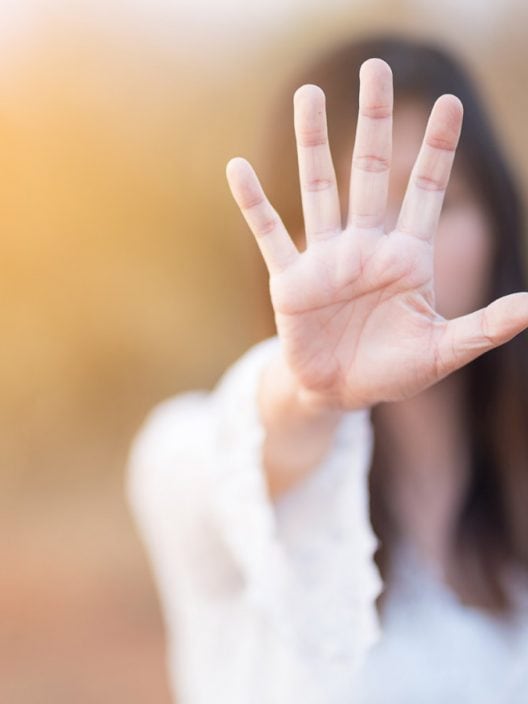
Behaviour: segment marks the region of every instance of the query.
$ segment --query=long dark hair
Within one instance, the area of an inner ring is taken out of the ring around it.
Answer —
[[[264,169],[258,166],[266,193],[296,240],[303,229],[292,113],[292,94],[302,83],[315,83],[325,90],[330,143],[333,154],[350,154],[357,115],[360,64],[371,56],[383,59],[392,67],[396,107],[403,98],[417,98],[430,110],[435,100],[443,93],[452,93],[460,98],[464,107],[464,119],[456,158],[463,163],[465,172],[480,194],[487,209],[495,238],[495,252],[489,284],[488,302],[506,294],[527,289],[523,244],[524,223],[521,202],[515,181],[474,80],[460,60],[441,46],[408,38],[381,35],[350,41],[319,57],[288,85],[270,118],[270,129],[264,136]],[[469,384],[468,401],[472,471],[469,489],[458,518],[455,541],[468,557],[465,578],[484,594],[492,609],[507,611],[512,604],[501,577],[501,567],[510,563],[528,569],[528,426],[528,334],[523,332],[507,343],[479,357],[464,368]],[[386,461],[380,439],[376,436],[370,479],[371,520],[381,543],[375,559],[385,580],[389,574],[391,537],[394,533],[389,511],[390,499],[383,492]],[[263,332],[270,335],[276,332],[269,296],[264,296]],[[344,211],[349,174],[340,171],[336,162],[337,177]],[[254,270],[264,286],[268,275],[261,261]],[[375,424],[375,407],[372,416]]]

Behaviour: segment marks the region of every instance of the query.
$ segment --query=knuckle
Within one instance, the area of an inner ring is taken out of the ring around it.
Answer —
[[[439,179],[424,175],[416,175],[414,179],[415,186],[421,190],[441,192],[445,190],[447,186],[447,179],[445,182]]]
[[[250,211],[263,205],[265,201],[261,194],[256,194],[250,195],[248,194],[243,200],[241,204],[241,209],[244,211]]]
[[[454,152],[456,148],[455,147],[452,139],[447,138],[440,135],[431,134],[427,136],[426,145],[435,149],[450,152]]]
[[[498,343],[497,337],[492,328],[494,327],[490,323],[489,309],[484,309],[480,318],[480,334],[483,341],[490,344],[495,345]]]
[[[274,231],[277,225],[277,218],[267,218],[258,223],[255,229],[256,233],[258,237],[262,237],[267,235]]]
[[[299,146],[311,148],[326,145],[327,143],[327,138],[325,130],[318,128],[311,128],[305,127],[303,128],[299,128],[297,132],[297,141]]]
[[[372,104],[370,105],[362,105],[359,112],[360,117],[364,117],[370,119],[378,120],[379,119],[386,119],[392,117],[392,110],[390,105],[384,104]]]
[[[307,179],[304,183],[304,190],[310,192],[317,192],[324,191],[330,189],[334,186],[334,180],[327,178],[322,178],[312,177],[314,178]]]
[[[369,172],[384,172],[390,170],[390,160],[387,158],[380,155],[368,154],[363,155],[358,155],[353,157],[353,167],[359,170]]]

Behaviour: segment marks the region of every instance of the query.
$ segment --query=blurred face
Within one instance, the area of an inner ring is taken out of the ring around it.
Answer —
[[[450,319],[476,310],[489,302],[486,297],[493,259],[493,236],[490,223],[485,208],[463,170],[459,154],[456,154],[434,242],[435,289],[436,293],[436,310],[444,317]],[[393,122],[393,152],[389,198],[385,231],[394,229],[413,164],[420,148],[426,124],[428,113],[420,103],[408,100],[399,104],[395,101],[395,112]]]

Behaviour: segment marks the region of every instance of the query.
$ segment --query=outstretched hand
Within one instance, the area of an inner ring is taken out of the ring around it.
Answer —
[[[299,252],[279,217],[267,199],[252,167],[242,158],[231,159],[225,168],[231,191],[257,241],[270,275],[270,294],[287,367],[304,393],[331,408],[350,409],[411,397],[487,351],[507,341],[528,326],[528,292],[504,295],[478,311],[448,321],[435,311],[433,268],[434,237],[460,134],[463,114],[462,102],[450,93],[438,97],[430,113],[423,140],[412,170],[395,229],[389,233],[384,232],[392,149],[393,86],[391,68],[382,59],[370,58],[360,68],[359,112],[351,165],[348,220],[343,230],[335,172],[328,143],[324,92],[315,85],[302,85],[294,95],[294,119],[307,249]]]

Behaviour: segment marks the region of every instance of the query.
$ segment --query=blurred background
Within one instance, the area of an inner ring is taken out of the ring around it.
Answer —
[[[463,56],[480,82],[525,195],[528,182],[528,86],[527,9],[522,0],[406,0],[324,0],[223,0],[0,0],[0,506],[0,701],[7,704],[124,702],[168,704],[163,625],[149,564],[124,500],[124,476],[129,443],[148,410],[158,401],[188,388],[211,388],[228,365],[262,336],[263,267],[255,244],[229,194],[223,169],[230,156],[244,155],[259,169],[259,143],[271,102],[290,74],[316,51],[346,37],[384,30],[439,39]]]

